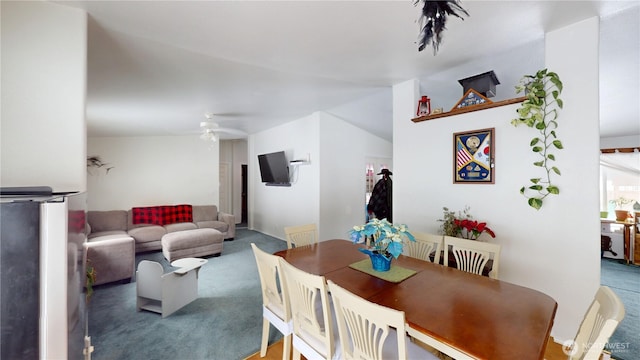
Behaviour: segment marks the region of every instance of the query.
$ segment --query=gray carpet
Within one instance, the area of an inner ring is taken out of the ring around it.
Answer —
[[[258,274],[250,244],[252,242],[265,251],[272,253],[286,248],[286,242],[251,230],[242,229],[237,231],[235,241],[225,241],[222,256],[209,258],[199,272],[199,298],[163,320],[160,314],[144,311],[136,312],[136,282],[105,284],[96,288],[89,307],[89,331],[95,350],[91,357],[95,360],[110,359],[178,359],[182,360],[221,359],[242,359],[258,351],[260,346],[262,326],[262,301]],[[160,251],[136,255],[136,264],[143,260],[159,261],[168,272],[172,269]],[[283,336],[275,329],[271,328],[270,344]]]
[[[610,287],[621,299],[625,307],[625,317],[619,325],[610,339],[607,348],[611,351],[612,355],[615,359],[628,360],[635,360],[640,359],[640,267],[631,265],[627,265],[618,260],[602,258],[601,263],[601,284]]]

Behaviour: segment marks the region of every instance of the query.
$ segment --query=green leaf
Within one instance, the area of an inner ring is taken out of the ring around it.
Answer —
[[[535,152],[539,152],[543,151],[543,148],[538,146],[536,146],[532,148],[532,151]]]
[[[556,196],[560,192],[558,187],[553,185],[549,185],[547,188],[547,191],[551,194],[556,194]]]
[[[542,200],[537,198],[531,198],[527,201],[529,205],[537,210],[538,210],[541,208],[542,204]]]
[[[552,91],[552,94],[553,98],[557,100],[558,96],[559,96],[559,92],[557,90],[553,90],[555,91]]]
[[[555,140],[551,143],[558,149],[563,149],[563,146],[560,140]]]
[[[529,187],[529,189],[537,191],[539,191],[543,189],[543,186],[541,185],[533,185]]]
[[[530,143],[530,146],[533,146],[539,142],[541,140],[538,138],[533,138]]]
[[[531,182],[535,184],[539,183],[540,179],[541,178],[533,178],[529,180],[531,181]]]
[[[535,126],[537,130],[542,130],[546,128],[546,124],[542,121],[538,121],[540,122],[537,122],[536,126]]]
[[[523,187],[520,189],[520,193],[523,194],[524,194],[525,190],[525,187]]]
[[[551,160],[555,160],[555,156],[553,154],[549,154],[548,153],[547,158]]]
[[[537,161],[539,162],[534,162],[533,165],[539,167],[545,166],[544,165],[544,161]]]
[[[563,101],[560,99],[556,99],[556,101],[558,105],[558,106],[561,110],[563,107]]]
[[[555,166],[551,168],[557,175],[561,175],[561,174],[560,170],[556,167]]]

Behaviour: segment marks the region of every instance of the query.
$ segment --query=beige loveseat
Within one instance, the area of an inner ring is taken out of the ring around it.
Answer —
[[[144,224],[134,224],[133,217],[133,210],[88,211],[87,222],[89,229],[88,242],[100,241],[102,236],[117,235],[128,235],[135,240],[135,253],[147,251],[158,250],[162,249],[161,240],[162,236],[171,232],[204,228],[212,228],[221,232],[226,240],[232,240],[235,236],[235,215],[219,212],[216,205],[193,205],[192,210],[193,222],[178,222],[164,225]]]

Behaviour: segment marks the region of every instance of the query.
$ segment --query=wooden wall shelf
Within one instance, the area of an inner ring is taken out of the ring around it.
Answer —
[[[513,104],[522,102],[522,101],[526,100],[526,97],[517,97],[519,98],[514,98],[496,102],[481,104],[466,107],[458,109],[454,109],[448,112],[446,112],[413,118],[412,121],[416,123],[429,120],[450,116],[471,112],[481,110]]]
[[[615,152],[622,153],[632,153],[636,151],[636,150],[640,152],[640,147],[632,147],[630,148],[614,148],[604,149],[600,149],[601,153],[617,153]]]

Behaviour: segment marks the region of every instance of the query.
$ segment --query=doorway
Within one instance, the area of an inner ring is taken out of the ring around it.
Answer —
[[[241,167],[241,222],[245,227],[248,222],[248,212],[247,208],[248,198],[248,178],[247,180],[248,172],[248,168],[247,164],[242,164]]]

